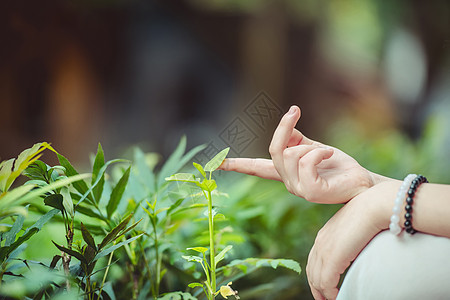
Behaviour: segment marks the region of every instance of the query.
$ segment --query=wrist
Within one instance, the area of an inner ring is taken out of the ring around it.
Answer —
[[[395,197],[400,186],[402,181],[391,179],[384,176],[381,181],[376,184],[359,195],[357,196],[364,198],[368,207],[370,211],[371,219],[370,221],[381,231],[389,228],[390,220],[392,214],[392,210],[394,203]]]

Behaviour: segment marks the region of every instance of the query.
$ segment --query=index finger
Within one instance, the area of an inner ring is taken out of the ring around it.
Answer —
[[[233,171],[254,176],[260,177],[266,179],[281,181],[281,178],[274,166],[273,161],[269,159],[239,158],[227,158],[219,167],[218,169],[228,171]]]
[[[297,144],[301,142],[302,138],[301,134],[298,135],[299,131],[294,131],[295,126],[300,117],[301,111],[297,106],[291,106],[290,110],[283,116],[280,122],[273,135],[272,140],[269,147],[269,151],[273,161],[274,165],[284,182],[285,176],[285,172],[283,158],[283,151],[288,147],[290,142],[292,145],[292,143],[296,141],[291,139],[298,138]],[[293,137],[294,132],[298,136]]]

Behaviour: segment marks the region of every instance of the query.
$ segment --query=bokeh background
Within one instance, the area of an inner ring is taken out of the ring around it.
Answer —
[[[298,105],[304,110],[299,129],[313,138],[329,143],[330,133],[342,119],[347,121],[348,131],[357,130],[370,140],[394,129],[413,140],[420,139],[429,120],[439,115],[447,137],[450,91],[450,6],[448,1],[402,1],[342,0],[332,1],[258,0],[238,1],[176,0],[160,1],[126,0],[64,1],[57,0],[29,1],[1,1],[0,18],[0,98],[1,103],[0,134],[1,138],[0,157],[4,159],[16,156],[18,152],[35,142],[45,140],[74,161],[83,162],[88,152],[94,152],[99,141],[112,156],[131,144],[140,144],[160,153],[169,153],[183,134],[187,135],[190,146],[214,140],[263,91],[284,113],[292,103]],[[241,118],[254,132],[258,139],[238,155],[264,156],[275,124],[265,124],[263,130],[248,120]],[[448,151],[448,141],[441,145]]]
[[[166,157],[171,153],[182,136],[186,134],[189,148],[205,143],[209,145],[203,154],[206,159],[225,146],[231,146],[231,156],[268,157],[268,146],[274,129],[281,115],[294,103],[302,108],[302,118],[297,127],[309,137],[338,147],[354,156],[361,164],[376,172],[401,179],[409,172],[423,173],[433,182],[450,183],[450,1],[305,0],[145,0],[52,0],[30,1],[0,1],[0,160],[14,157],[37,141],[48,141],[76,165],[88,170],[90,153],[94,153],[100,141],[108,159],[123,155],[133,144]],[[252,242],[239,253],[269,257],[287,257],[299,260],[303,268],[316,232],[337,208],[304,203],[287,194],[282,185],[235,177],[232,194],[244,190],[235,206],[249,208],[250,214],[236,223]],[[294,281],[279,280],[262,290],[269,299],[305,299],[310,297],[304,273],[301,287]],[[264,279],[263,275],[240,283],[249,286]],[[50,164],[54,156],[46,156],[46,161]],[[284,294],[271,295],[270,290]]]

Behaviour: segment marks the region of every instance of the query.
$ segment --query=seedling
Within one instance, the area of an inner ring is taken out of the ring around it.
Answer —
[[[221,252],[216,255],[215,239],[214,220],[215,211],[213,209],[212,192],[218,187],[215,181],[212,177],[212,173],[222,164],[229,151],[229,147],[220,152],[207,163],[204,167],[197,163],[193,163],[194,167],[200,172],[201,177],[197,177],[193,174],[189,173],[177,173],[165,179],[168,181],[184,182],[194,184],[201,189],[202,193],[207,201],[208,209],[209,241],[210,243],[209,248],[201,247],[196,247],[186,248],[200,254],[200,256],[183,256],[183,258],[189,261],[194,261],[200,264],[206,276],[206,280],[202,283],[196,282],[189,284],[190,288],[202,287],[208,299],[213,300],[219,293],[226,298],[227,296],[234,295],[238,300],[237,292],[231,289],[231,282],[217,290],[216,281],[216,268],[219,262],[223,260],[226,253],[233,247],[230,245],[226,246]],[[209,249],[209,259],[207,257],[206,253]]]

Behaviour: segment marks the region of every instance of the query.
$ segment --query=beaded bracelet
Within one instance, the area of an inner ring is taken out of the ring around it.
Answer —
[[[393,210],[392,208],[393,214],[392,216],[391,216],[389,228],[391,233],[395,234],[393,235],[397,235],[401,232],[400,221],[400,215],[403,203],[406,196],[406,193],[408,188],[416,177],[418,175],[414,174],[409,174],[409,175],[405,177],[401,186],[400,187],[395,200]]]
[[[412,234],[416,233],[417,232],[412,226],[412,206],[414,201],[413,201],[417,188],[423,183],[427,183],[428,181],[425,176],[419,175],[411,182],[411,183],[410,187],[407,193],[406,203],[405,210],[406,211],[405,215],[405,219],[404,226],[407,233]]]

